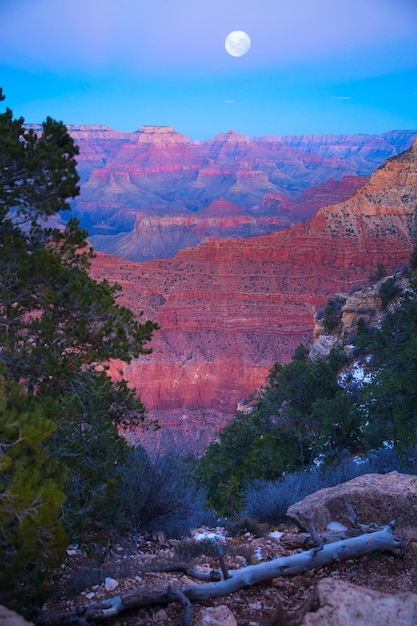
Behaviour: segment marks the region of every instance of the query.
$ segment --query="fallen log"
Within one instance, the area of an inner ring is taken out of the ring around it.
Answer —
[[[273,579],[280,576],[293,576],[315,568],[320,568],[334,562],[358,558],[376,551],[387,551],[398,557],[402,555],[403,548],[405,544],[405,535],[399,537],[395,534],[393,524],[380,529],[331,543],[317,546],[309,550],[236,570],[229,570],[226,577],[217,582],[183,585],[176,590],[171,587],[165,588],[146,587],[90,605],[72,612],[67,612],[53,615],[44,613],[34,621],[39,626],[62,626],[104,621],[130,609],[148,608],[154,606],[163,606],[175,601],[180,601],[186,611],[184,624],[192,624],[191,609],[189,602],[202,602],[238,591]]]

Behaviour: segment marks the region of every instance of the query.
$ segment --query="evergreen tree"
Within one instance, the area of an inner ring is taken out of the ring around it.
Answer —
[[[337,331],[339,327],[341,318],[340,307],[334,300],[329,300],[323,312],[323,326],[326,332],[333,333]]]
[[[356,409],[354,399],[338,384],[337,375],[346,358],[342,350],[333,350],[328,357],[311,362],[305,348],[301,345],[295,352],[293,359],[288,365],[275,364],[272,368],[262,398],[249,414],[237,413],[233,420],[219,435],[219,441],[210,445],[201,461],[199,470],[202,482],[206,486],[210,505],[220,514],[230,514],[231,508],[229,497],[232,493],[234,509],[247,482],[254,479],[276,480],[286,473],[309,467],[319,457],[324,455],[329,462],[346,449],[356,451],[360,446],[361,415]]]
[[[414,273],[416,272],[417,268],[417,246],[414,247],[416,248],[414,248],[410,258],[410,270]]]
[[[0,602],[25,613],[29,618],[34,608],[42,603],[49,588],[48,570],[58,564],[63,555],[67,541],[60,519],[61,506],[64,501],[65,468],[52,457],[46,445],[56,428],[53,420],[46,419],[41,400],[27,394],[17,385],[7,385],[0,374],[0,589]]]
[[[0,117],[0,356],[6,382],[22,385],[27,394],[41,400],[44,418],[55,423],[55,430],[48,442],[50,453],[68,469],[65,487],[64,522],[70,532],[80,531],[94,519],[112,519],[112,495],[115,491],[115,465],[124,460],[128,450],[124,439],[119,435],[118,428],[143,421],[145,415],[144,406],[124,382],[113,382],[107,374],[107,364],[112,358],[128,362],[134,357],[149,351],[145,347],[157,325],[150,321],[142,323],[127,309],[117,303],[118,287],[92,280],[88,272],[93,253],[77,220],[71,219],[62,227],[57,224],[69,207],[67,201],[79,193],[76,160],[78,150],[63,124],[48,118],[42,126],[41,135],[25,128],[23,119],[15,119],[8,108]]]
[[[364,441],[367,447],[378,447],[387,442],[395,446],[400,453],[404,453],[417,442],[417,390],[416,386],[417,364],[417,296],[416,287],[412,284],[403,297],[399,307],[385,316],[379,329],[375,329],[368,339],[367,348],[372,355],[374,373],[371,383],[364,387],[360,401],[367,425],[363,432]]]

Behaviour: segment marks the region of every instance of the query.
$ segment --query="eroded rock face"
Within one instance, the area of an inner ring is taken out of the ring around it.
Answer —
[[[417,595],[413,593],[390,594],[375,590],[365,588],[332,578],[327,578],[318,582],[316,593],[312,600],[315,606],[312,610],[305,615],[301,622],[301,626],[395,626],[410,626],[417,623]]]
[[[181,249],[195,247],[208,238],[226,239],[231,237],[242,238],[267,234],[291,225],[288,217],[274,216],[254,216],[246,214],[234,204],[220,199],[197,213],[175,216],[164,216],[148,215],[144,212],[137,212],[135,223],[132,231],[115,236],[97,235],[88,238],[95,249],[113,254],[131,260],[140,262],[155,259],[171,258]]]
[[[253,390],[264,385],[266,376],[275,361],[288,362],[299,344],[310,345],[312,338],[315,311],[336,293],[349,293],[357,286],[365,286],[382,262],[389,274],[409,261],[417,233],[417,143],[403,157],[388,161],[350,201],[320,210],[316,216],[304,224],[264,236],[238,240],[209,240],[194,249],[182,250],[172,259],[135,263],[106,255],[98,255],[93,265],[93,276],[119,282],[124,289],[119,302],[161,324],[152,342],[153,352],[123,368],[129,383],[138,390],[152,416],[173,421],[172,415],[185,416],[187,424],[206,424],[210,437],[214,437],[212,415],[224,415],[221,426],[232,416],[238,403]]]
[[[168,127],[145,126],[133,133],[121,133],[103,126],[68,126],[69,130],[80,149],[78,168],[81,175],[81,195],[72,202],[73,212],[94,239],[96,249],[136,260],[171,257],[179,248],[197,244],[185,236],[181,244],[177,226],[165,218],[192,217],[197,220],[201,211],[212,203],[220,200],[235,204],[250,217],[256,217],[258,228],[264,216],[274,217],[278,229],[296,224],[310,218],[320,207],[348,199],[386,157],[397,154],[411,143],[412,131],[381,136],[358,135],[323,137],[276,137],[248,138],[231,131],[221,134],[206,142],[196,142]],[[150,255],[138,247],[138,213],[155,221],[162,220],[159,229],[165,244],[154,245]],[[271,224],[257,230],[242,228],[237,220],[234,236],[245,237],[271,231]],[[228,235],[220,226],[217,232],[211,232],[208,236],[223,237]]]
[[[400,530],[408,528],[417,520],[417,476],[403,474],[396,472],[385,474],[369,474],[358,477],[334,487],[326,488],[309,495],[301,501],[290,506],[285,514],[303,530],[307,531],[306,519],[310,519],[318,531],[325,530],[331,522],[338,522],[347,525],[348,504],[352,506],[359,523],[368,525],[374,523],[384,526],[394,520]]]

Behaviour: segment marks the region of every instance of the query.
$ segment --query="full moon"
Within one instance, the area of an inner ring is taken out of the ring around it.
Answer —
[[[233,31],[227,35],[225,42],[225,46],[226,50],[231,56],[238,57],[245,55],[249,51],[251,43],[250,37],[246,32],[242,31]]]

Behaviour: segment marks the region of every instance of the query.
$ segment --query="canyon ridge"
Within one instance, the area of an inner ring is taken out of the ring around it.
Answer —
[[[90,230],[93,245],[119,255],[98,252],[91,271],[95,278],[118,282],[122,286],[121,303],[161,325],[152,342],[153,352],[128,364],[112,363],[113,375],[123,375],[141,396],[150,416],[157,419],[163,428],[156,432],[131,434],[132,441],[146,438],[154,444],[169,439],[190,442],[195,450],[202,450],[232,416],[241,401],[263,383],[274,361],[288,362],[299,343],[311,344],[315,313],[337,292],[348,292],[366,284],[381,262],[390,273],[408,262],[416,237],[417,142],[406,152],[398,154],[415,136],[411,131],[345,138],[290,138],[250,140],[230,132],[202,145],[180,137],[172,129],[148,127],[138,132],[135,141],[106,137],[116,152],[107,147],[106,159],[90,141],[90,154],[81,148],[82,193],[72,210]],[[137,144],[147,144],[140,154],[155,155],[139,167]],[[262,154],[275,151],[267,166]],[[166,186],[176,187],[168,194],[161,181],[168,176]],[[205,158],[195,156],[203,146]],[[370,176],[386,156],[391,157]],[[281,149],[282,161],[278,163],[276,153]],[[78,144],[81,138],[69,128]],[[229,162],[229,179],[224,171]],[[148,195],[141,196],[145,184]],[[124,161],[118,160],[124,149]],[[210,149],[213,158],[206,160]]]
[[[79,146],[78,170],[81,176],[82,193],[72,204],[72,212],[88,231],[91,242],[96,250],[136,261],[173,257],[178,250],[195,246],[208,238],[242,238],[266,234],[301,223],[313,216],[321,206],[340,202],[353,195],[384,160],[408,148],[417,133],[412,131],[394,131],[378,135],[275,137],[248,138],[232,131],[220,134],[205,142],[193,141],[169,127],[144,126],[134,133],[121,133],[105,127],[70,127],[69,131]]]

